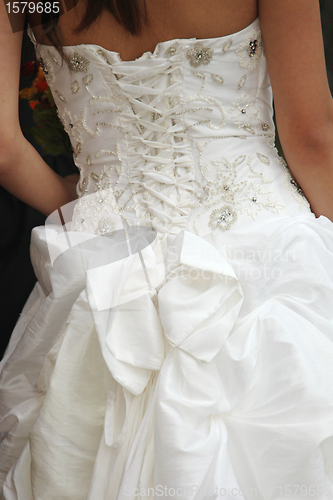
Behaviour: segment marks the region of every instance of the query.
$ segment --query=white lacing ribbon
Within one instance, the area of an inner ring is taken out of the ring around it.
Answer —
[[[145,67],[131,63],[114,64],[113,69],[117,77],[119,90],[128,103],[127,109],[122,112],[122,120],[132,128],[132,132],[126,135],[127,147],[128,181],[132,191],[137,219],[147,219],[156,230],[175,234],[186,227],[188,215],[197,202],[194,187],[193,161],[190,144],[183,125],[183,112],[180,96],[182,77],[182,58],[177,55],[162,61],[157,59],[145,60]]]

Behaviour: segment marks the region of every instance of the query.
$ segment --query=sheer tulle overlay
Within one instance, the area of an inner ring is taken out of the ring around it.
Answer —
[[[8,500],[119,500],[145,498],[268,500],[287,498],[333,499],[333,225],[326,217],[315,218],[302,191],[275,150],[270,87],[258,19],[244,30],[224,38],[167,41],[135,61],[121,61],[119,55],[95,45],[64,47],[69,62],[61,64],[55,48],[37,45],[37,53],[58,106],[59,115],[69,133],[81,178],[78,187],[79,199],[51,216],[45,226],[32,231],[31,257],[38,281],[20,317],[0,368],[0,479],[3,486],[1,498]]]

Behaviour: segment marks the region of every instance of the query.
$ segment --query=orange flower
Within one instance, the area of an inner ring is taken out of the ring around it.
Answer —
[[[21,99],[25,99],[29,100],[33,98],[36,92],[36,88],[33,86],[22,89],[19,93],[19,95]]]
[[[37,76],[32,83],[31,87],[27,88],[21,90],[19,94],[20,98],[28,100],[31,108],[34,109],[38,101],[35,100],[36,94],[41,94],[46,93],[46,98],[48,93],[49,88],[44,75],[43,71],[41,67],[39,67]]]
[[[35,107],[38,103],[39,105],[39,101],[37,100],[33,100],[35,101],[31,101],[29,102],[29,106],[30,106],[33,111]]]
[[[42,67],[39,67],[36,79],[35,81],[38,80],[45,80],[45,77],[43,72]]]

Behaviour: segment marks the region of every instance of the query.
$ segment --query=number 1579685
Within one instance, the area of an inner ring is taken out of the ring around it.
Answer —
[[[8,14],[29,13],[31,14],[36,13],[42,14],[43,13],[49,14],[51,13],[58,14],[60,11],[60,1],[44,2],[41,1],[36,3],[36,2],[15,1],[6,3],[7,10]]]

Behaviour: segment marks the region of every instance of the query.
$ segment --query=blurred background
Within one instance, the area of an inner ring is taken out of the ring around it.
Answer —
[[[327,71],[329,81],[332,94],[333,94],[333,0],[320,0],[323,34],[324,40]]]
[[[32,227],[45,224],[45,216],[20,201],[0,187],[0,210],[2,216],[0,220],[0,280],[2,291],[0,305],[1,322],[0,359],[1,359],[13,329],[21,311],[36,281],[30,261],[29,246]],[[60,176],[70,175],[77,172],[67,138],[59,122],[55,124],[56,118],[56,112],[52,98],[48,94],[42,77],[36,80],[38,67],[34,67],[34,51],[33,46],[25,32],[23,41],[22,60],[22,73],[19,90],[28,89],[21,94],[27,97],[20,100],[20,120],[23,132],[29,141],[33,144],[44,159]],[[324,43],[328,77],[332,94],[333,94],[333,0],[320,0]],[[35,122],[38,118],[40,125],[38,129]],[[53,128],[52,134],[49,127],[50,123]],[[41,135],[41,130],[47,133]],[[277,147],[279,143],[277,138]]]
[[[25,303],[36,281],[33,269],[30,260],[30,237],[32,228],[44,224],[45,218],[41,213],[30,207],[13,196],[0,186],[0,281],[2,290],[0,304],[1,325],[0,330],[0,359],[2,358],[10,336]],[[19,109],[20,124],[25,137],[31,142],[48,165],[60,175],[64,177],[78,172],[73,161],[73,156],[68,138],[57,116],[55,106],[42,72],[34,61],[34,47],[25,31],[23,38],[22,50]]]

